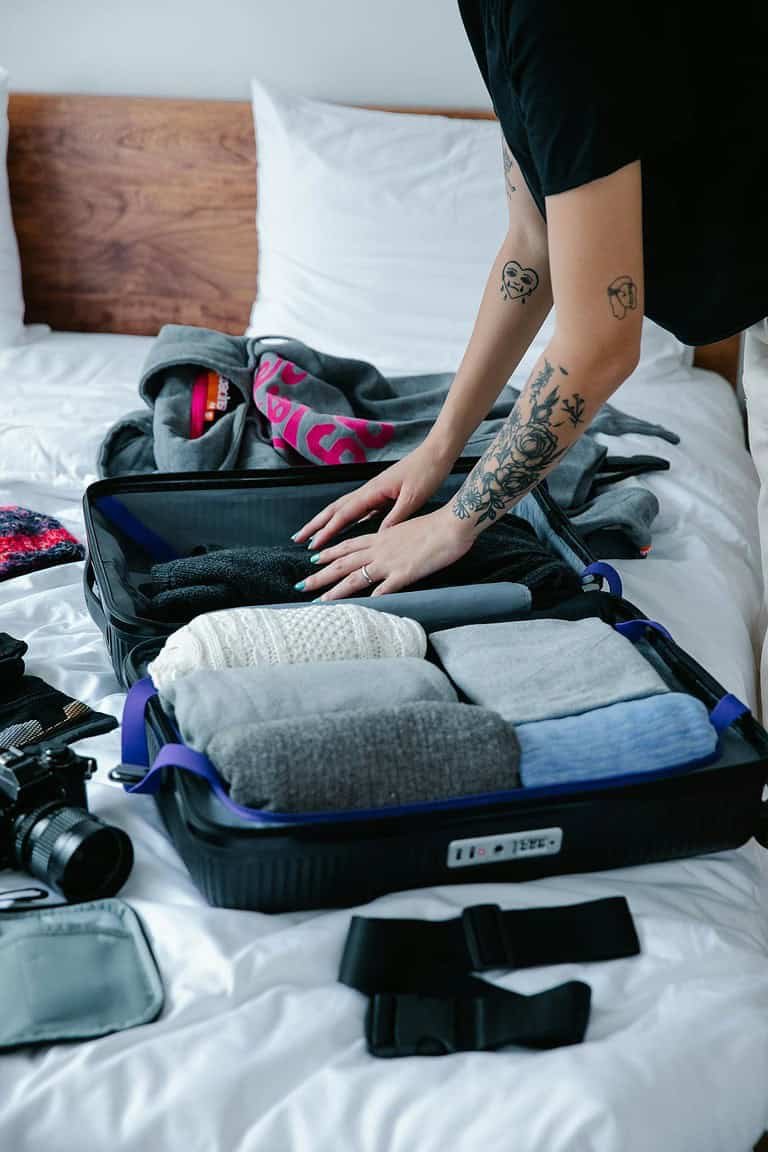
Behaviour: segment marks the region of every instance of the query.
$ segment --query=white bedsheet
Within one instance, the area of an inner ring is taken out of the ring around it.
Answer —
[[[593,1011],[586,1043],[549,1053],[468,1054],[449,1058],[376,1061],[364,1052],[362,996],[334,982],[350,911],[270,916],[209,908],[194,889],[148,798],[127,797],[104,777],[118,757],[114,733],[79,745],[100,759],[99,781],[90,785],[93,809],[129,830],[136,849],[136,867],[123,893],[144,918],[163,974],[167,1004],[158,1023],[87,1043],[0,1056],[0,1147],[35,1152],[98,1150],[185,1152],[444,1152],[501,1152],[747,1152],[768,1122],[768,871],[764,852],[755,843],[722,855],[589,876],[566,877],[520,885],[476,884],[400,894],[380,899],[365,910],[383,915],[444,917],[473,902],[497,902],[506,907],[552,904],[623,892],[629,899],[642,940],[642,957],[611,963],[538,969],[503,976],[504,985],[528,993],[578,976],[593,987]],[[627,437],[621,451],[653,451],[672,460],[672,471],[649,480],[663,506],[652,558],[620,565],[629,597],[658,619],[731,690],[755,705],[753,642],[760,614],[755,475],[743,445],[738,408],[727,384],[711,374],[656,364],[639,370],[616,397],[619,405],[680,430],[681,446]],[[111,421],[136,403],[136,378],[149,341],[133,337],[46,334],[40,330],[22,347],[0,352],[0,504],[18,503],[55,515],[82,538],[80,502],[84,485],[93,478],[96,446]],[[97,629],[88,616],[81,593],[82,564],[75,564],[0,583],[0,629],[29,641],[28,671],[118,716],[122,700]]]

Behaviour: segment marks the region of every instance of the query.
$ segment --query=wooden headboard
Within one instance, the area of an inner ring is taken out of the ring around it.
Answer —
[[[44,322],[59,330],[155,334],[164,322],[189,323],[239,333],[245,329],[257,285],[256,200],[256,156],[251,107],[248,102],[38,94],[10,94],[8,167],[12,206],[21,255],[27,323]],[[696,362],[713,368],[735,382],[740,344],[736,338],[697,351]],[[394,108],[390,110],[488,119],[492,112],[440,108]]]

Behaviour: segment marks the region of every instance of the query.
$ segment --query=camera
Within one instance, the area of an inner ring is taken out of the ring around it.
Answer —
[[[78,755],[66,745],[24,750],[13,747],[0,751],[0,867],[22,869],[71,900],[85,900],[113,896],[122,886],[133,867],[133,850],[130,838],[125,832],[102,821],[88,812],[85,783],[96,771],[96,760]]]

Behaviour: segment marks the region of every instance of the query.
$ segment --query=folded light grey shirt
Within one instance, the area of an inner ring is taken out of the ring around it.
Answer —
[[[519,748],[513,728],[493,711],[464,704],[424,701],[387,708],[367,708],[306,717],[293,726],[283,721],[238,724],[222,728],[210,741],[208,755],[221,775],[230,782],[230,796],[239,804],[285,812],[338,811],[378,808],[493,793],[519,787]]]
[[[246,723],[277,722],[300,729],[307,715],[372,708],[385,709],[420,701],[457,703],[456,692],[443,672],[428,661],[411,656],[376,660],[345,660],[199,671],[170,682],[161,692],[162,703],[175,719],[185,743],[205,754],[216,733],[235,725]],[[387,737],[384,731],[380,738],[385,742]]]
[[[575,621],[541,619],[465,626],[430,634],[430,642],[449,677],[470,702],[495,710],[508,721],[517,724],[577,714],[619,702],[643,698],[670,690],[659,674],[626,637],[601,620],[592,618]]]

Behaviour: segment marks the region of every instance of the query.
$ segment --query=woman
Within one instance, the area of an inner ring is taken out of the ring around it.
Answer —
[[[304,585],[328,600],[359,594],[373,585],[373,596],[395,591],[452,563],[548,473],[638,362],[644,313],[691,345],[717,341],[755,324],[768,314],[768,150],[762,78],[767,6],[738,2],[712,17],[698,1],[679,4],[558,0],[460,0],[462,18],[501,126],[510,225],[490,273],[469,345],[435,426],[419,448],[358,490],[332,503],[293,537],[310,543],[313,563],[323,566]],[[408,519],[435,493],[522,358],[554,302],[556,327],[505,425],[449,504],[414,520]],[[333,546],[333,537],[346,525],[391,504],[379,531]],[[767,385],[765,346],[755,338],[747,361]],[[759,421],[768,458],[768,416]]]

